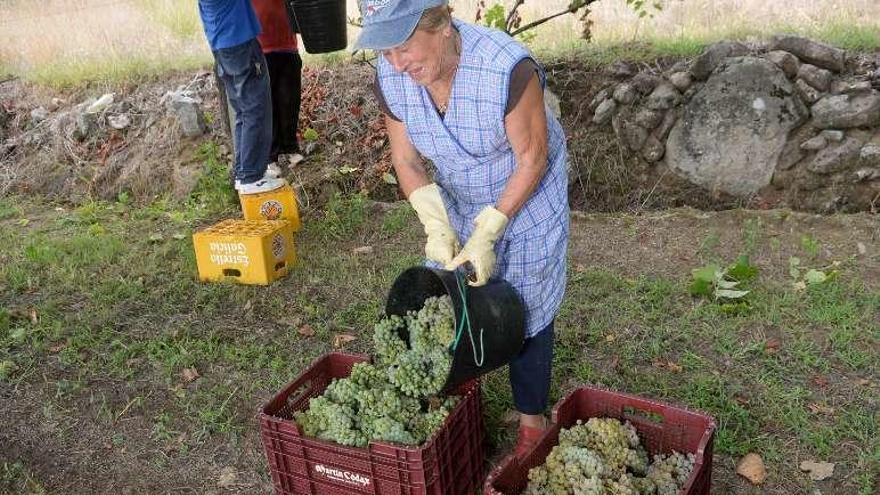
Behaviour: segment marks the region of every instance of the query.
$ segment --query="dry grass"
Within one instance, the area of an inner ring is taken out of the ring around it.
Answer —
[[[208,64],[211,58],[200,27],[195,1],[168,0],[0,0],[0,73],[9,72],[55,86],[73,85],[86,80],[124,80],[176,68],[185,69]],[[593,36],[598,47],[638,41],[650,41],[661,53],[691,54],[706,43],[717,39],[759,37],[781,31],[799,32],[848,48],[874,49],[880,46],[880,1],[870,0],[662,0],[665,8],[650,18],[640,19],[627,6],[624,0],[601,0],[592,7]],[[564,16],[537,28],[534,48],[555,51],[581,45],[579,21],[573,16]],[[526,20],[563,9],[570,0],[528,0],[523,11]],[[474,0],[451,0],[457,16],[472,21],[477,7]],[[331,62],[348,57],[343,51],[328,57],[308,57],[308,63]],[[348,1],[349,14],[357,16],[357,1]],[[357,35],[357,28],[350,28],[351,40]]]
[[[0,67],[32,80],[56,86],[73,85],[83,81],[126,79],[176,68],[187,68],[208,63],[210,56],[199,25],[195,2],[172,0],[51,0],[36,2],[32,0],[9,0],[0,4]]]

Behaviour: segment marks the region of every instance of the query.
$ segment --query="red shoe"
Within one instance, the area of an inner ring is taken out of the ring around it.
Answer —
[[[521,425],[519,426],[517,442],[515,448],[515,456],[519,459],[524,458],[527,454],[531,452],[545,432],[547,428],[540,428]]]

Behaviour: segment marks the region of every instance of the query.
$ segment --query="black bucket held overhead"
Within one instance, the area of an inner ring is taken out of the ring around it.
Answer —
[[[326,53],[345,49],[347,45],[347,31],[346,0],[286,0],[288,14],[291,27],[294,31],[299,32],[304,44],[305,49],[309,54]]]
[[[456,336],[451,369],[442,390],[446,392],[468,380],[485,374],[508,363],[520,353],[525,337],[525,317],[522,301],[515,289],[507,282],[501,279],[491,279],[486,285],[479,287],[470,287],[461,273],[417,266],[408,269],[398,276],[390,290],[386,306],[386,315],[404,316],[409,311],[416,311],[422,308],[426,299],[430,297],[449,295],[452,300],[455,317]]]

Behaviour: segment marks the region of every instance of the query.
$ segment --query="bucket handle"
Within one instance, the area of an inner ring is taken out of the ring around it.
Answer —
[[[464,330],[465,324],[467,327],[468,335],[471,342],[473,355],[475,364],[479,367],[483,366],[485,355],[485,348],[483,338],[484,329],[480,327],[480,334],[479,338],[480,344],[479,358],[477,352],[473,329],[470,322],[467,301],[467,283],[462,271],[456,270],[455,272],[458,290],[461,297],[462,305],[462,310],[455,338],[450,347],[450,351],[454,352],[456,350]]]

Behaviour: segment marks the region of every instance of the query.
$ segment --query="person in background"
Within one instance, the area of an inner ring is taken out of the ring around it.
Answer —
[[[235,188],[241,194],[254,194],[274,190],[284,185],[285,181],[267,174],[272,134],[272,129],[269,75],[265,58],[257,38],[261,28],[250,0],[198,0],[198,6],[206,37],[215,59],[217,73],[224,85],[228,99],[235,112],[234,132],[236,145],[234,163]]]
[[[294,165],[304,159],[299,152],[297,132],[301,100],[301,86],[302,60],[299,54],[296,34],[291,28],[285,0],[251,0],[263,32],[257,37],[267,62],[271,90],[272,112],[272,142],[269,159],[270,163],[277,162],[279,155],[289,155],[290,164]]]
[[[520,293],[526,313],[526,340],[519,355],[510,362],[510,378],[515,408],[521,413],[516,454],[521,457],[535,445],[545,430],[553,353],[554,321],[565,291],[569,215],[566,166],[567,148],[562,127],[543,102],[544,71],[521,44],[503,32],[452,19],[446,0],[360,0],[364,26],[354,48],[375,50],[379,53],[374,91],[385,114],[392,160],[400,187],[417,213],[427,235],[425,252],[430,264],[452,270],[471,265],[477,279],[471,285],[483,285],[494,274],[508,281]],[[428,158],[434,165],[433,177],[429,176],[421,159]]]

